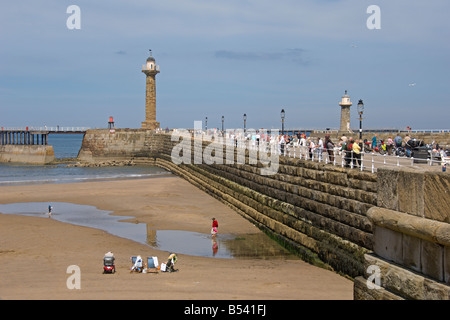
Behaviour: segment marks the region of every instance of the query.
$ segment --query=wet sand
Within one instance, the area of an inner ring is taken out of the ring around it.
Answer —
[[[216,300],[220,299],[257,300],[313,300],[318,299],[347,300],[353,298],[353,282],[333,272],[321,269],[299,260],[219,259],[178,254],[178,273],[137,274],[129,272],[129,258],[134,255],[157,256],[161,263],[168,258],[169,252],[156,250],[146,245],[112,235],[101,230],[62,223],[49,218],[31,217],[0,214],[0,299],[161,299]],[[154,230],[182,230],[205,233],[209,232],[212,216],[219,220],[220,233],[251,234],[260,232],[255,226],[222,203],[177,177],[166,177],[136,180],[0,187],[0,203],[35,202],[67,202],[94,206],[102,210],[113,211],[115,215],[133,216],[126,221],[148,223]],[[81,271],[81,289],[68,289],[66,283],[71,274],[66,272],[70,265],[77,265]],[[102,274],[102,257],[109,250],[115,253],[117,274]]]

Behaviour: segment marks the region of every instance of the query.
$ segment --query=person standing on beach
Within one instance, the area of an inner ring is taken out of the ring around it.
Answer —
[[[48,216],[51,217],[53,208],[51,205],[51,203],[48,207]]]
[[[211,231],[212,235],[216,235],[218,231],[218,221],[214,218],[212,218],[212,229]]]

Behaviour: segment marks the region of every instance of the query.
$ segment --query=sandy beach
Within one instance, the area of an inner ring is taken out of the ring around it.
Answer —
[[[0,299],[133,299],[166,300],[177,299],[210,300],[227,299],[246,300],[300,300],[305,299],[346,300],[353,299],[353,283],[340,275],[308,264],[300,260],[220,259],[179,254],[176,266],[180,272],[138,274],[129,272],[131,255],[157,256],[161,262],[168,258],[169,252],[154,249],[147,245],[112,235],[102,230],[63,223],[50,218],[0,214]],[[183,179],[174,176],[170,177],[131,180],[0,187],[0,203],[35,202],[65,202],[95,206],[99,209],[113,211],[115,215],[133,217],[128,223],[146,223],[156,230],[183,230],[197,232],[209,232],[212,216],[220,221],[220,233],[251,234],[261,232],[248,221],[220,202],[191,185]],[[115,252],[117,273],[113,274],[102,274],[102,257],[108,251]],[[71,274],[67,273],[67,267],[77,265],[81,271],[81,288],[69,290],[66,283]]]

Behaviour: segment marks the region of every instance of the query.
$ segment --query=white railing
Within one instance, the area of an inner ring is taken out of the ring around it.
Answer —
[[[142,65],[142,71],[155,71],[159,72],[160,70],[159,65],[153,65],[149,66],[145,65]]]
[[[91,128],[87,127],[64,127],[60,126],[52,127],[43,126],[41,127],[2,127],[1,126],[0,131],[38,131],[65,132],[82,132],[86,131]]]
[[[440,166],[443,164],[450,165],[450,158],[444,153],[432,152],[424,158],[417,158],[397,155],[381,154],[377,152],[366,153],[362,150],[358,155],[353,151],[340,151],[340,147],[337,146],[332,149],[320,148],[316,146],[313,150],[306,146],[291,143],[282,145],[277,141],[276,136],[269,136],[266,141],[258,141],[240,137],[236,138],[225,136],[206,134],[203,131],[200,135],[207,138],[205,141],[202,137],[203,141],[218,142],[230,146],[268,153],[273,152],[286,157],[301,159],[310,161],[321,162],[335,166],[346,167],[363,171],[368,171],[375,173],[379,167],[395,166],[396,167],[423,167]],[[219,137],[222,139],[212,139],[212,137]],[[442,149],[448,149],[450,146],[446,146]]]

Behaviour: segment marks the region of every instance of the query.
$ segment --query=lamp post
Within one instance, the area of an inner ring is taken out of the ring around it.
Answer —
[[[246,131],[246,125],[247,115],[245,114],[243,115],[244,127],[244,134]]]
[[[360,99],[357,106],[358,111],[359,115],[360,125],[359,134],[359,138],[362,139],[362,117],[364,110],[364,104],[362,99]]]
[[[285,110],[283,109],[282,108],[281,113],[282,129],[282,135],[284,135],[284,126],[285,114]]]
[[[224,116],[222,116],[221,120],[222,118],[222,134],[224,131]]]

